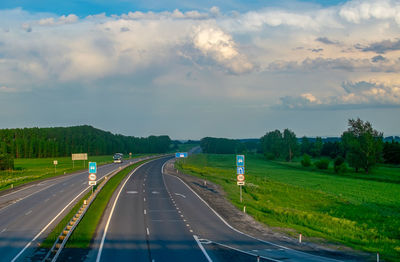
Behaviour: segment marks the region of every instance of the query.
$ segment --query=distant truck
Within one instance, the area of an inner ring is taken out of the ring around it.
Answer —
[[[116,163],[122,163],[123,161],[123,154],[121,153],[117,153],[115,154],[114,154],[113,158],[113,162]]]

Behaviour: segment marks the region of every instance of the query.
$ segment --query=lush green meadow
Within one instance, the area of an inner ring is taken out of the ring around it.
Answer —
[[[112,156],[89,156],[87,161],[85,161],[85,166],[83,161],[75,161],[74,166],[70,157],[46,158],[22,159],[14,159],[15,166],[15,170],[9,171],[0,171],[0,191],[11,187],[11,185],[16,186],[36,180],[51,177],[84,169],[88,169],[88,161],[97,162],[98,166],[99,165],[112,162]],[[58,161],[58,164],[55,170],[53,163],[54,159]]]
[[[323,238],[334,242],[338,242],[359,249],[371,252],[379,252],[384,259],[394,261],[400,259],[400,167],[379,166],[369,174],[348,173],[337,175],[330,169],[322,172],[313,168],[304,168],[297,162],[290,163],[269,161],[258,155],[252,155],[246,156],[246,185],[243,192],[244,203],[239,202],[239,189],[236,183],[235,155],[193,155],[184,161],[180,161],[177,166],[189,173],[209,180],[222,186],[227,193],[229,199],[240,209],[245,205],[248,213],[263,223],[293,235],[301,233],[311,241],[315,238]]]

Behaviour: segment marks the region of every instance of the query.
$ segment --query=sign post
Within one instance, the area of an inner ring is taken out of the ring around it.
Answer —
[[[88,153],[80,153],[78,154],[73,154],[71,155],[73,163],[73,169],[74,167],[74,161],[77,160],[84,160],[84,167],[85,165],[85,161],[88,159],[87,154]]]
[[[246,185],[245,184],[245,159],[244,155],[236,155],[237,176],[237,185],[239,185],[240,189],[240,200],[241,204],[243,202],[242,193],[242,186]]]
[[[55,172],[53,173],[56,173],[56,167],[58,163],[57,159],[56,161],[55,159],[53,162],[55,168]]]
[[[92,186],[92,193],[93,195],[93,191],[95,184],[96,186],[96,181],[97,175],[96,177],[97,169],[97,163],[95,162],[89,162],[89,185]]]
[[[129,156],[130,159],[132,157],[132,153],[130,151]]]

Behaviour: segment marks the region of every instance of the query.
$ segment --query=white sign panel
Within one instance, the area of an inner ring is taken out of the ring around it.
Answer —
[[[78,154],[72,154],[72,158],[73,162],[75,160],[86,160],[88,159],[87,154],[88,153],[80,153]]]
[[[89,181],[89,186],[95,186],[96,185],[96,181]]]

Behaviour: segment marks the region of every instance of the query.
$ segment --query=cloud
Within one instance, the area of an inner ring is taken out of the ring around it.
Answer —
[[[310,93],[301,94],[300,96],[285,96],[280,98],[280,106],[289,109],[340,109],[363,108],[369,108],[396,107],[400,108],[400,86],[395,85],[391,86],[377,83],[364,81],[354,82],[347,81],[342,83],[343,94],[332,96],[317,97]]]
[[[0,93],[12,93],[17,92],[17,89],[16,88],[12,88],[5,86],[0,86]]]
[[[356,45],[357,50],[358,49],[360,49],[364,52],[374,52],[380,54],[384,54],[390,51],[395,51],[400,50],[400,39],[396,39],[398,40],[392,42],[391,40],[385,40],[378,42],[373,43],[368,46],[364,47],[363,47],[360,45]]]
[[[371,60],[374,64],[375,63],[382,61],[383,62],[387,61],[387,59],[381,55],[376,55],[378,56],[374,56]]]
[[[43,26],[51,26],[58,25],[69,24],[78,22],[79,18],[75,15],[74,14],[70,14],[67,16],[63,15],[55,19],[54,17],[45,18],[41,19],[37,22],[38,25]]]
[[[384,20],[392,19],[398,24],[400,24],[400,4],[398,1],[382,0],[377,1],[371,0],[358,0],[354,1],[350,1],[346,3],[342,7],[339,12],[340,17],[344,18],[348,22],[354,23],[358,24],[364,21],[371,20],[371,19]]]
[[[249,62],[248,62],[245,56],[239,53],[238,49],[236,45],[231,36],[225,33],[218,28],[208,27],[199,27],[193,39],[193,43],[195,47],[201,51],[205,56],[210,56],[216,61],[222,64],[232,72],[235,73],[243,73],[251,70],[254,66]]]
[[[329,45],[337,45],[338,43],[338,42],[330,40],[328,37],[319,37],[315,39],[317,40],[316,41]]]

